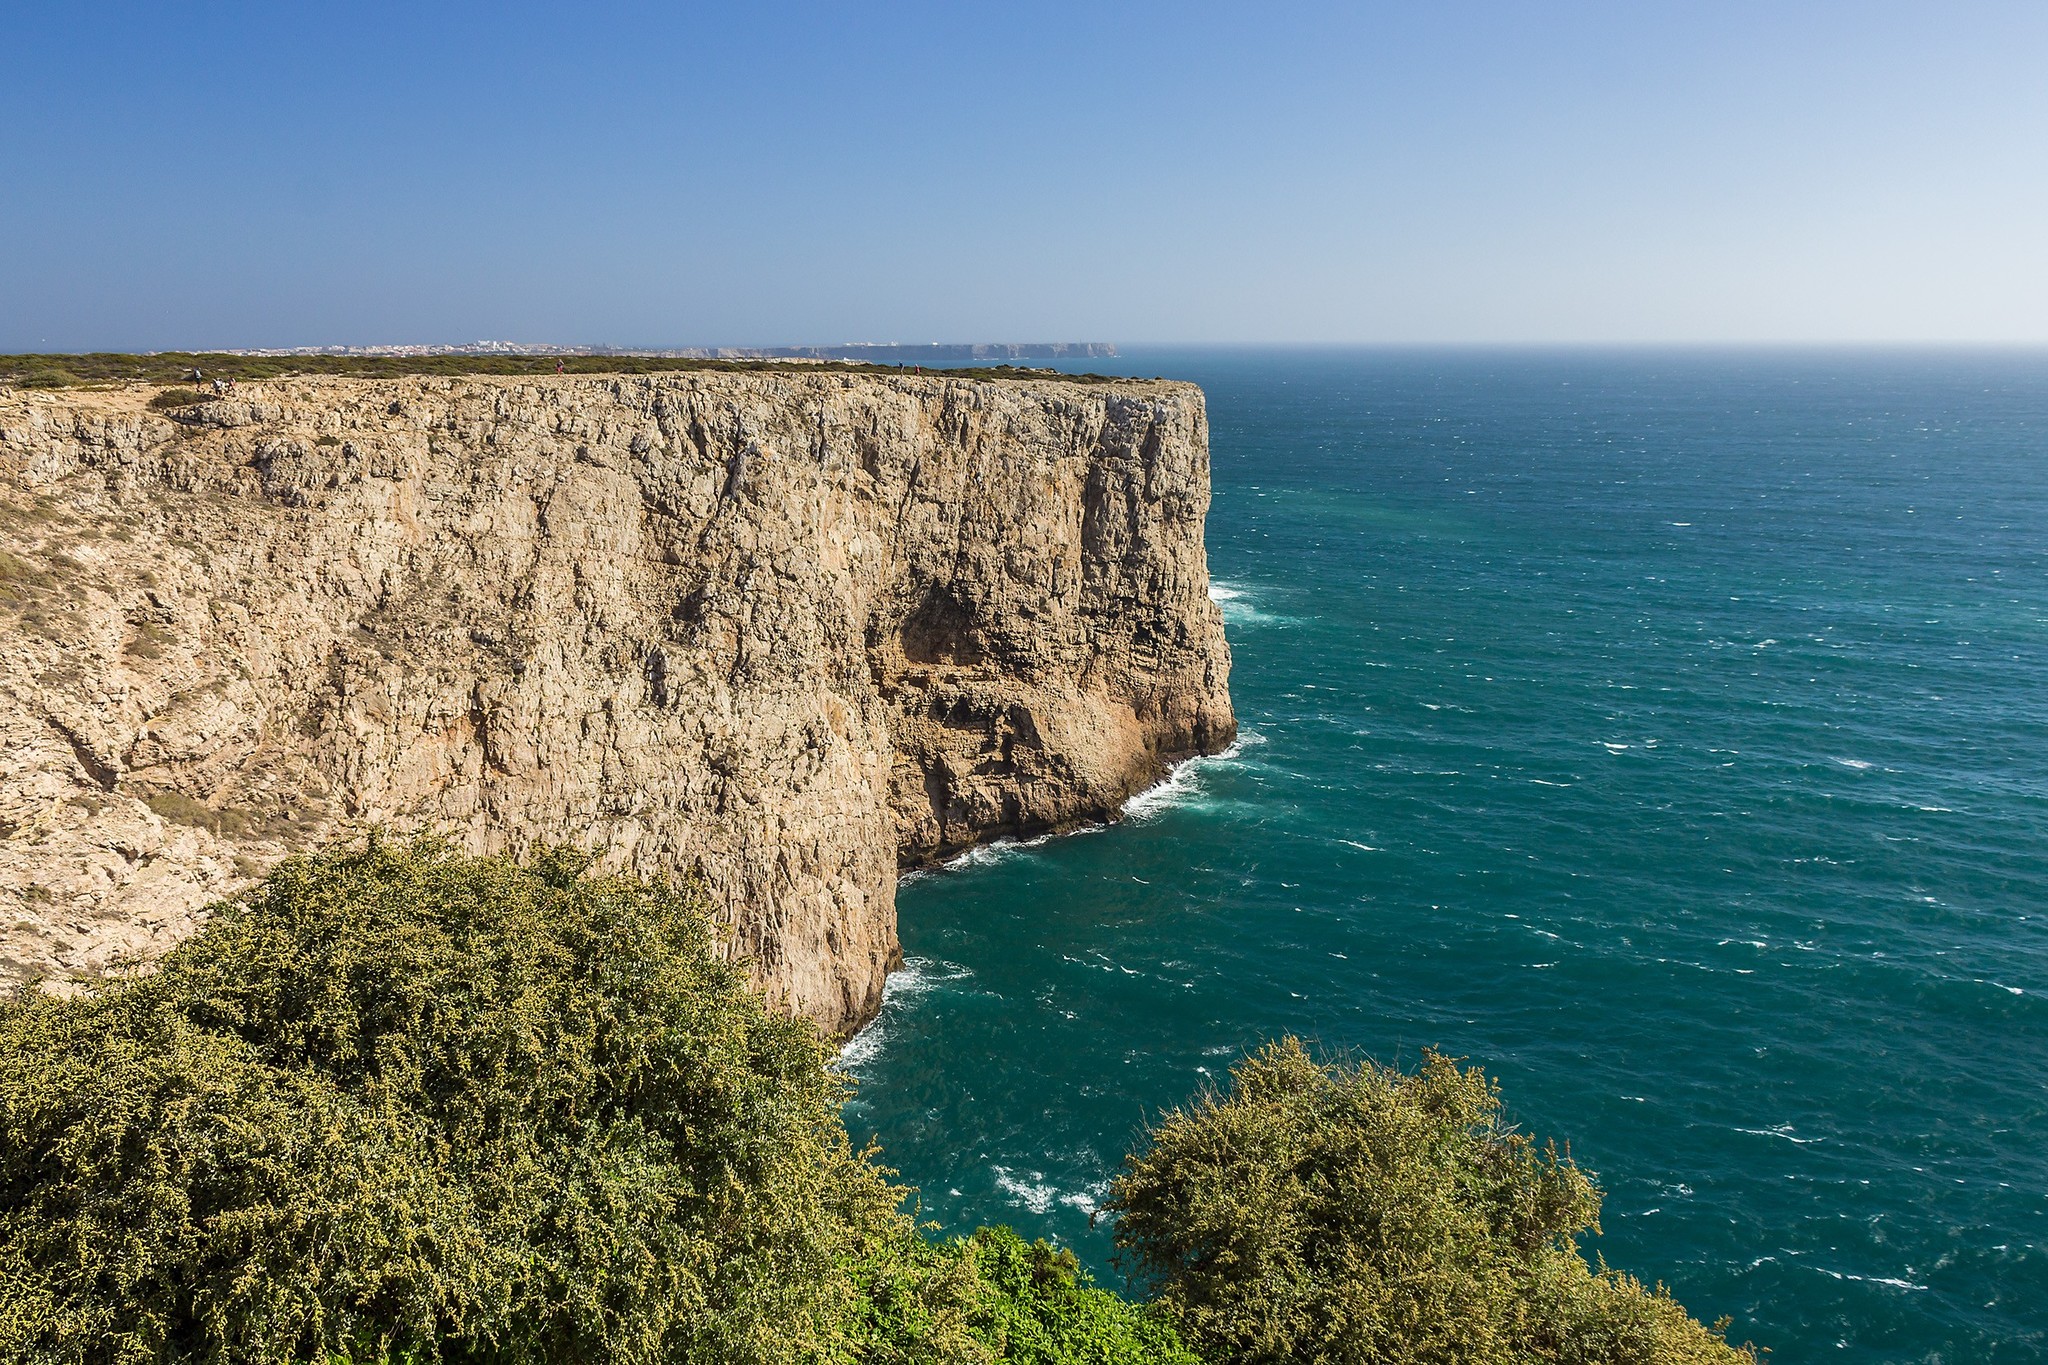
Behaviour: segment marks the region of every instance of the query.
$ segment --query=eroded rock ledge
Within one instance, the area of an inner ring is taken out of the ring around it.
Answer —
[[[897,950],[893,889],[899,868],[988,838],[1103,818],[1177,759],[1222,748],[1234,733],[1221,620],[1206,591],[1207,432],[1201,393],[1189,385],[781,374],[273,381],[168,416],[147,407],[153,390],[0,394],[0,976],[84,977],[161,952],[196,927],[199,911],[288,852],[369,824],[439,828],[476,851],[555,841],[596,848],[613,868],[700,874],[770,992],[835,1031],[871,1018]]]

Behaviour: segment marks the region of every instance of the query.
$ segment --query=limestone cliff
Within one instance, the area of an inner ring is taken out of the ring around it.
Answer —
[[[1209,600],[1203,536],[1209,477],[1202,395],[1189,385],[767,373],[531,378],[282,379],[166,414],[145,389],[0,395],[0,979],[84,976],[159,953],[195,927],[201,910],[287,852],[368,824],[438,828],[477,851],[555,840],[600,849],[605,867],[700,874],[770,993],[835,1030],[871,1017],[897,950],[893,889],[899,867],[989,837],[1103,818],[1175,760],[1226,745],[1234,731],[1220,618]]]

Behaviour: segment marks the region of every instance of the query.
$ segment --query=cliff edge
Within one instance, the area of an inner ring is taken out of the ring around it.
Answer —
[[[839,1032],[872,1017],[897,949],[893,892],[899,868],[989,838],[1104,818],[1176,760],[1223,747],[1234,734],[1221,618],[1206,594],[1207,427],[1200,390],[1184,384],[784,373],[277,380],[168,412],[150,404],[154,388],[0,394],[0,980],[86,977],[159,954],[196,927],[201,910],[290,852],[369,825],[439,829],[476,852],[561,841],[597,850],[610,869],[700,875],[770,995]]]

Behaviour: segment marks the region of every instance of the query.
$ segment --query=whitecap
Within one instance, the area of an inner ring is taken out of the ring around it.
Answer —
[[[1065,1193],[1058,1198],[1060,1203],[1091,1215],[1098,1211],[1100,1199],[1109,1192],[1110,1182],[1102,1181],[1081,1191]]]
[[[1035,1215],[1043,1215],[1049,1212],[1060,1193],[1059,1189],[1044,1182],[1043,1172],[1033,1172],[1028,1179],[1018,1179],[1009,1168],[997,1166],[993,1170],[996,1186],[1006,1194],[1013,1205],[1020,1205]]]
[[[1841,1272],[1814,1265],[1812,1269],[1839,1281],[1851,1281],[1864,1282],[1913,1291],[1926,1291],[1930,1286],[1918,1284],[1899,1278],[1861,1275],[1850,1272]]]
[[[1008,1197],[1010,1203],[1023,1207],[1033,1214],[1042,1216],[1050,1212],[1055,1205],[1070,1207],[1092,1215],[1099,1206],[1099,1200],[1108,1191],[1108,1182],[1101,1182],[1078,1191],[1062,1191],[1047,1181],[1044,1173],[1034,1171],[1021,1178],[1008,1167],[997,1166],[992,1168],[997,1187]]]
[[[1766,1129],[1759,1129],[1736,1127],[1733,1131],[1753,1135],[1778,1138],[1799,1145],[1811,1145],[1823,1142],[1823,1138],[1802,1138],[1795,1135],[1795,1131],[1791,1124],[1782,1124]]]
[[[1382,851],[1378,847],[1347,839],[1340,839],[1336,842],[1367,852]]]
[[[1871,762],[1852,758],[1835,757],[1830,760],[1843,767],[1858,771],[1867,770],[1873,766]]]

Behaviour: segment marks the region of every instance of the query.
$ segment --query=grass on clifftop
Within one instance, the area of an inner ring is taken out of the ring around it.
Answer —
[[[404,357],[296,356],[259,356],[206,353],[163,352],[147,354],[102,353],[0,355],[0,384],[47,389],[134,382],[179,386],[196,367],[208,382],[214,379],[258,380],[306,376],[378,378],[497,375],[545,377],[554,375],[559,361],[565,374],[649,374],[678,372],[909,375],[914,368],[856,362],[618,356],[429,355]],[[922,368],[922,374],[971,379],[1035,379],[1090,385],[1129,382],[1119,377],[1004,366],[949,369]]]
[[[1417,1074],[1316,1062],[1290,1041],[1245,1061],[1222,1091],[1164,1119],[1115,1187],[1116,1239],[1156,1298],[1142,1304],[1094,1286],[1069,1253],[998,1228],[944,1241],[917,1224],[874,1152],[854,1149],[839,1115],[846,1085],[814,1027],[770,1013],[739,968],[718,959],[698,895],[666,885],[587,875],[582,855],[544,851],[525,863],[379,841],[288,861],[145,975],[63,1000],[33,992],[0,1004],[0,1359],[25,1365],[937,1365],[1381,1365],[1738,1365],[1747,1359],[1661,1294],[1586,1265],[1572,1243],[1599,1206],[1588,1176],[1504,1126],[1484,1077],[1434,1058]]]

